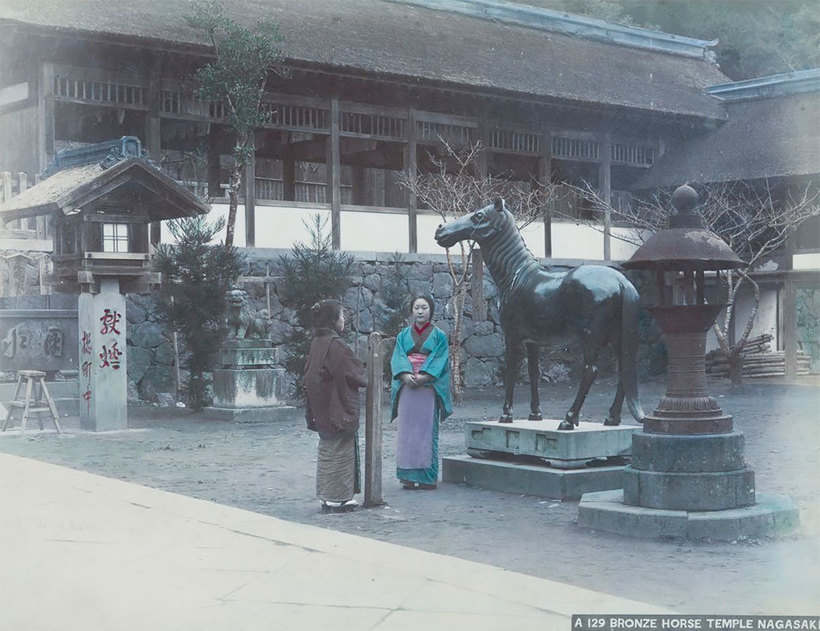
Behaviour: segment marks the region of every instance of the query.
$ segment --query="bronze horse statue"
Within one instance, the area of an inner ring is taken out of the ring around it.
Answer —
[[[539,390],[539,346],[572,334],[580,341],[584,363],[583,375],[575,400],[557,429],[571,430],[578,425],[580,410],[597,373],[596,363],[600,349],[607,344],[613,345],[618,361],[618,384],[616,394],[604,425],[619,426],[624,398],[633,417],[640,423],[644,417],[637,393],[638,293],[626,277],[614,269],[605,266],[583,265],[567,272],[551,272],[544,269],[527,248],[510,212],[501,198],[494,203],[438,227],[435,234],[436,243],[446,248],[464,240],[474,241],[480,246],[483,257],[500,294],[500,318],[506,346],[505,397],[500,423],[512,422],[513,389],[520,364],[522,343],[526,344],[531,395],[529,420],[541,420]]]

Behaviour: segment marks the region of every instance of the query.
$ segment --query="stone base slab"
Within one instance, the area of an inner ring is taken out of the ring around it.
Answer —
[[[637,538],[652,539],[673,539],[727,541],[784,536],[794,532],[799,528],[799,514],[795,504],[788,495],[758,494],[756,503],[749,507],[715,511],[689,511],[656,509],[623,504],[623,493],[620,489],[584,494],[579,505],[578,522],[579,527],[610,532]]]
[[[629,456],[631,452],[633,433],[640,431],[641,426],[606,426],[597,423],[581,422],[573,431],[557,431],[560,421],[555,419],[545,419],[540,421],[515,420],[511,423],[485,422],[470,422],[465,425],[465,441],[468,452],[477,455],[487,451],[489,457],[494,453],[535,457],[547,460],[552,467],[566,469],[582,468],[591,461],[602,458]]]
[[[456,456],[442,459],[442,481],[509,493],[524,494],[562,500],[578,500],[583,494],[596,491],[621,488],[622,480],[623,466],[606,466],[567,470],[528,464],[477,459],[467,456]]]
[[[240,369],[213,369],[213,395],[215,407],[243,409],[252,408],[269,408],[279,406],[284,402],[283,389],[285,368],[242,368]]]
[[[261,407],[240,409],[234,408],[208,407],[203,409],[204,414],[211,418],[222,420],[226,420],[239,423],[261,423],[290,421],[296,419],[296,407],[283,405],[272,407]]]

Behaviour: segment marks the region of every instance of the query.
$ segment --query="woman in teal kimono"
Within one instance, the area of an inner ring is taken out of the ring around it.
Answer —
[[[411,324],[398,334],[391,361],[392,377],[391,399],[392,409],[391,418],[398,419],[397,458],[397,476],[405,489],[435,489],[438,481],[438,439],[440,422],[451,414],[449,347],[446,334],[430,322],[434,312],[433,300],[425,296],[418,296],[411,302]]]

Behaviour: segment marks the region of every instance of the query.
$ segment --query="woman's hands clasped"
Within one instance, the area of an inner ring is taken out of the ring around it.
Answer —
[[[412,388],[416,388],[424,385],[432,380],[432,376],[426,373],[420,373],[417,375],[410,373],[402,373],[401,376],[402,382],[406,385]]]

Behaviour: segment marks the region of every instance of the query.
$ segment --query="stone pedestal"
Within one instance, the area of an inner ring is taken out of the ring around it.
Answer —
[[[232,340],[225,343],[219,352],[219,362],[222,367],[213,370],[213,387],[214,399],[213,406],[205,409],[206,414],[212,417],[239,422],[268,422],[292,419],[295,407],[284,405],[284,369],[272,367],[278,363],[276,351],[271,345],[270,340]]]
[[[118,279],[104,279],[99,281],[99,293],[82,292],[78,298],[79,375],[80,395],[80,420],[82,428],[95,431],[118,430],[127,429],[126,317],[125,313],[126,307],[125,296],[121,293]]]
[[[443,458],[443,480],[502,492],[521,493],[563,500],[575,500],[585,493],[622,487],[623,464],[630,454],[632,434],[639,430],[639,426],[606,427],[600,424],[583,422],[572,432],[555,430],[559,422],[553,418],[540,421],[516,420],[511,423],[483,422],[466,423],[465,440],[469,456]]]

